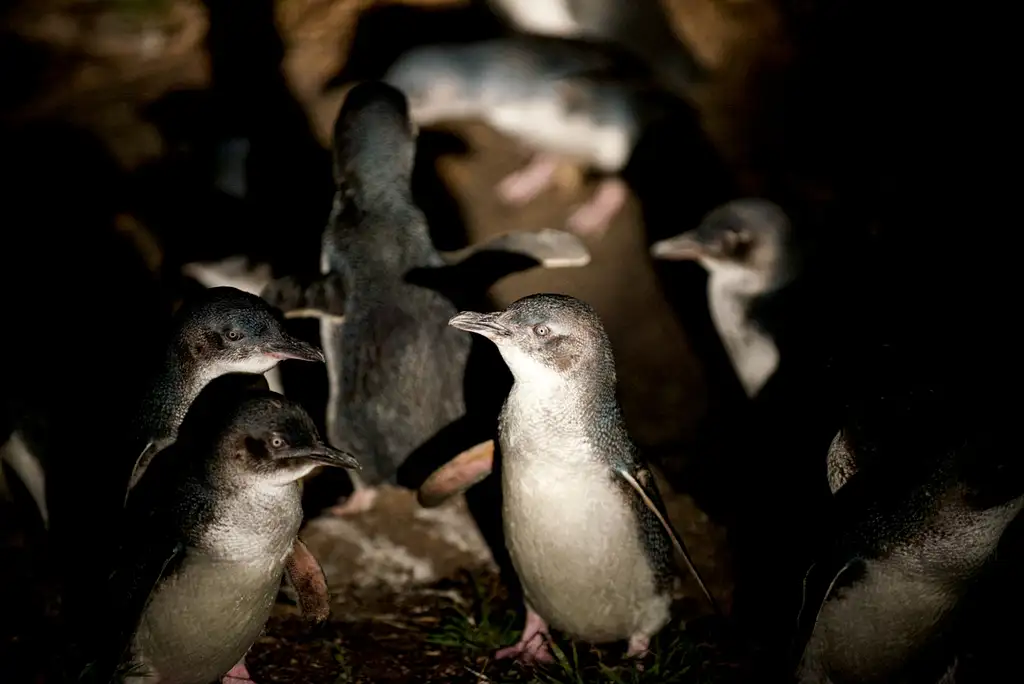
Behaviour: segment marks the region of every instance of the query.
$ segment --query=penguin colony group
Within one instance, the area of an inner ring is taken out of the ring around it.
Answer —
[[[380,79],[358,82],[346,94],[333,131],[335,199],[323,233],[318,277],[279,277],[258,293],[213,286],[181,307],[140,397],[136,419],[116,444],[116,523],[111,524],[110,564],[67,597],[66,606],[80,622],[67,667],[70,681],[196,684],[250,681],[244,657],[263,629],[285,575],[310,622],[326,621],[331,609],[325,575],[300,538],[302,478],[321,466],[347,469],[355,489],[332,512],[345,516],[374,506],[375,487],[387,482],[417,489],[421,505],[434,506],[461,492],[487,491],[474,516],[501,518],[497,533],[483,530],[498,561],[521,584],[526,624],[517,643],[493,655],[535,665],[551,661],[549,629],[591,643],[622,642],[641,669],[653,639],[672,619],[673,584],[681,567],[695,579],[711,612],[720,611],[671,524],[649,468],[627,430],[616,395],[616,361],[602,321],[587,303],[563,294],[533,294],[493,312],[485,295],[488,285],[519,269],[585,266],[590,256],[577,235],[600,236],[627,196],[621,174],[645,126],[667,116],[707,74],[679,40],[657,2],[490,0],[494,10],[515,28],[505,36],[476,42],[414,48],[399,57]],[[811,486],[827,490],[836,521],[825,545],[790,577],[799,600],[782,619],[793,633],[774,643],[762,681],[817,683],[956,681],[955,619],[1024,501],[1018,493],[979,499],[968,475],[991,449],[981,437],[942,455],[923,477],[894,497],[874,493],[884,460],[857,426],[840,422],[817,448]],[[437,251],[410,189],[418,129],[438,122],[478,118],[537,149],[535,161],[503,182],[498,191],[510,204],[526,203],[552,181],[559,157],[580,160],[603,175],[595,195],[559,230],[513,233],[453,254]],[[754,403],[791,359],[757,313],[758,305],[799,282],[807,269],[785,208],[763,199],[734,198],[650,249],[655,260],[697,260],[708,273],[707,306],[740,386]],[[284,360],[326,364],[329,391],[323,436],[304,407],[284,395],[270,373]],[[287,332],[284,322],[298,317],[319,320],[322,351]],[[3,453],[12,467],[26,469],[22,436],[15,430]],[[106,616],[103,628],[90,627],[97,609]],[[45,496],[32,491],[45,517]]]

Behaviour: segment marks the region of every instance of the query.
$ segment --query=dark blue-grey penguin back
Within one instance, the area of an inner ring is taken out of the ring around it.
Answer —
[[[414,126],[410,119],[406,97],[398,90],[381,82],[371,81],[358,84],[349,91],[336,120],[334,130],[334,160],[336,181],[344,184],[358,195],[388,189],[404,193],[411,193],[410,183],[416,146]]]
[[[380,82],[364,82],[350,89],[335,126],[335,160],[338,184],[335,209],[324,234],[322,267],[344,278],[345,318],[343,325],[324,324],[322,337],[332,387],[328,408],[328,438],[331,443],[356,455],[364,468],[359,475],[371,485],[390,479],[410,453],[465,413],[463,378],[471,343],[469,334],[446,326],[457,310],[448,298],[438,292],[406,282],[406,275],[411,269],[444,265],[431,241],[425,217],[411,198],[410,178],[415,151],[415,134],[408,117],[405,95]]]

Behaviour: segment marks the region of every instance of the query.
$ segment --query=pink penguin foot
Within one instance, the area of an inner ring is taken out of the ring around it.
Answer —
[[[245,665],[244,658],[225,675],[221,679],[221,684],[252,684],[253,681]]]
[[[357,489],[343,502],[328,509],[328,513],[334,516],[340,517],[344,517],[366,512],[372,509],[378,495],[378,491],[374,488],[367,487]]]
[[[628,189],[624,181],[618,178],[607,178],[599,183],[598,187],[588,201],[577,208],[569,218],[566,225],[568,230],[579,235],[599,236],[604,234],[610,227],[612,221],[625,204],[628,197]]]
[[[548,631],[546,622],[530,608],[527,609],[526,623],[520,639],[515,645],[497,651],[493,657],[497,660],[513,658],[525,665],[555,662],[547,643]]]
[[[521,205],[528,203],[553,184],[560,159],[554,156],[543,154],[537,154],[526,166],[504,178],[497,186],[497,191],[501,199],[508,204]]]
[[[635,635],[630,638],[626,658],[637,660],[633,666],[640,671],[644,671],[644,665],[642,661],[649,653],[649,649],[650,641],[649,637],[641,635]]]

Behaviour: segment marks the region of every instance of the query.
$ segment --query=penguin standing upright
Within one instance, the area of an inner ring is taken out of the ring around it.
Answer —
[[[875,458],[845,479],[841,470],[834,471],[837,510],[832,539],[806,573],[798,639],[800,654],[795,676],[800,684],[906,683],[950,681],[955,677],[958,634],[966,598],[986,572],[1004,532],[1024,507],[1024,484],[1019,467],[1013,466],[1010,473],[1000,473],[999,460],[1006,461],[1013,442],[993,439],[1003,428],[975,434],[962,445],[934,458],[892,452],[892,444],[880,446]],[[837,437],[836,448],[848,455],[857,453],[858,443],[847,433]]]
[[[468,407],[464,395],[465,372],[472,342],[469,335],[446,325],[457,310],[445,290],[462,276],[467,277],[497,251],[519,252],[516,271],[536,265],[584,265],[590,258],[577,239],[551,231],[499,237],[489,244],[465,250],[462,263],[450,265],[433,246],[424,215],[412,200],[410,183],[415,153],[415,127],[408,117],[407,101],[400,91],[382,82],[364,82],[350,89],[337,118],[334,135],[335,170],[338,186],[333,213],[324,232],[320,279],[299,290],[277,280],[263,295],[273,302],[288,298],[293,309],[306,309],[321,320],[321,338],[328,366],[329,391],[326,421],[328,438],[334,445],[360,455],[363,469],[353,480],[355,490],[348,500],[332,510],[339,515],[359,512],[373,505],[376,484],[399,481],[398,470],[415,450],[478,407]],[[477,441],[487,440],[492,434],[485,428]],[[431,286],[417,284],[417,275],[431,282]]]
[[[801,267],[799,251],[794,248],[789,218],[775,203],[758,199],[743,199],[730,202],[709,213],[697,228],[653,244],[650,251],[655,258],[674,260],[697,260],[709,273],[708,302],[713,321],[744,389],[749,397],[755,397],[777,369],[780,361],[779,350],[771,335],[756,318],[755,305],[760,298],[769,297],[793,282]]]
[[[545,640],[549,624],[585,641],[605,642],[629,639],[629,656],[645,655],[651,639],[670,619],[673,548],[681,554],[711,601],[679,538],[669,522],[655,484],[625,428],[615,393],[616,378],[611,346],[598,316],[582,301],[563,295],[539,294],[520,299],[500,313],[463,312],[451,320],[450,325],[484,336],[495,344],[515,379],[501,414],[499,436],[502,456],[503,516],[508,549],[524,590],[527,612],[525,628],[518,644],[498,652],[497,658],[514,657],[527,661],[552,659]]]
[[[707,271],[706,298],[708,312],[739,386],[701,426],[697,438],[702,458],[690,471],[700,505],[730,526],[736,582],[734,618],[770,654],[783,646],[772,641],[784,634],[784,616],[799,599],[799,582],[831,505],[824,457],[842,419],[840,395],[831,364],[852,344],[843,315],[847,301],[851,249],[837,250],[843,236],[831,222],[816,233],[809,226],[824,218],[808,209],[791,215],[772,200],[744,197],[724,203],[707,214],[696,227],[651,245],[652,256],[660,260],[695,260]],[[765,554],[774,554],[777,560],[765,567]],[[718,393],[732,385],[727,382],[713,386]],[[765,455],[786,453],[784,461]],[[820,235],[830,231],[838,235],[825,239]]]
[[[193,400],[211,380],[228,373],[246,373],[263,374],[287,358],[322,363],[324,354],[313,346],[289,334],[284,328],[282,316],[258,296],[228,287],[214,287],[185,304],[174,318],[170,340],[147,388],[137,416],[133,456],[137,456],[130,479],[130,486],[137,482],[156,453],[174,440],[177,428]]]
[[[240,389],[231,376],[211,383],[194,402],[182,423],[177,440],[157,459],[130,495],[124,517],[120,547],[102,595],[107,602],[102,618],[108,621],[89,644],[86,681],[107,682],[116,671],[129,682],[155,681],[206,684],[218,678],[227,683],[250,680],[242,659],[268,619],[286,567],[305,605],[320,605],[319,620],[326,619],[328,610],[324,575],[308,552],[298,558],[294,552],[302,516],[300,479],[319,466],[358,468],[355,458],[323,443],[311,419],[298,403],[266,390]]]

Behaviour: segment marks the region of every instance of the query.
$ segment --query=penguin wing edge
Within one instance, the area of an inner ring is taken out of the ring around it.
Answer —
[[[576,235],[563,230],[545,228],[534,231],[517,231],[501,234],[483,242],[457,251],[441,253],[442,258],[450,265],[466,261],[478,254],[493,252],[502,252],[521,255],[533,259],[540,267],[549,268],[582,267],[588,264],[592,256],[583,241]]]
[[[132,470],[129,480],[128,489],[125,495],[125,505],[127,505],[128,496],[133,488],[138,484],[154,457],[170,444],[172,440],[156,440],[148,443],[137,458]]]
[[[536,268],[575,268],[589,265],[591,254],[581,239],[568,232],[555,229],[542,229],[535,231],[517,231],[500,235],[486,241],[458,250],[439,253],[446,265],[414,268],[406,274],[405,280],[411,284],[429,288],[451,296],[458,293],[483,289],[512,274]]]
[[[670,538],[675,549],[683,559],[689,571],[696,580],[709,603],[715,612],[720,614],[720,609],[693,562],[691,557],[683,541],[669,521],[662,501],[655,485],[653,475],[648,468],[639,465],[629,470],[620,467],[616,471],[636,492],[644,504],[658,520]]]
[[[861,558],[850,558],[839,569],[830,574],[827,569],[829,564],[812,564],[805,574],[802,587],[802,604],[797,616],[795,649],[801,659],[807,643],[811,637],[826,603],[845,579],[850,578],[862,571]],[[809,596],[820,597],[809,600]]]

